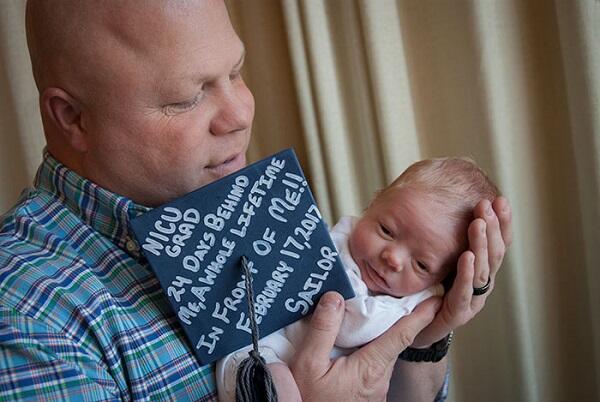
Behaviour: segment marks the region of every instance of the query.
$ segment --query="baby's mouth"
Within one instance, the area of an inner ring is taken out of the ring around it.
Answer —
[[[368,269],[367,270],[368,274],[373,282],[375,282],[380,288],[384,289],[388,289],[389,287],[384,277],[378,273],[378,271],[374,268],[367,262],[366,264]]]

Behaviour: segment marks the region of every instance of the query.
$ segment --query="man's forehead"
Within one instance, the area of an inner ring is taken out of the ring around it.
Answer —
[[[172,40],[169,36],[169,32],[179,32],[175,29],[167,30],[166,27],[192,27],[202,30],[202,22],[208,18],[224,22],[230,22],[224,3],[220,0],[150,0],[132,1],[110,0],[63,0],[56,2],[52,2],[45,0],[29,0],[28,11],[31,15],[40,17],[41,21],[32,21],[42,26],[51,26],[55,34],[63,34],[62,40],[90,39],[84,33],[107,31],[116,35],[127,43],[134,45],[140,42],[150,42],[149,38]],[[173,47],[178,44],[172,43]]]
[[[224,7],[224,2],[221,0],[144,0],[134,1],[112,0],[62,0],[58,1],[38,0],[27,0],[27,6],[28,12],[34,12],[43,11],[49,21],[63,17],[101,17],[105,14],[114,16],[123,15],[139,15],[143,17],[147,17],[153,13],[157,13],[172,17],[187,15],[195,10],[217,7]]]
[[[92,69],[100,67],[104,57],[107,64],[116,68],[119,64],[119,57],[125,63],[143,65],[134,58],[146,56],[155,57],[160,52],[161,56],[168,59],[171,55],[190,51],[189,46],[184,49],[186,38],[195,37],[198,49],[212,41],[217,43],[233,32],[223,0],[148,0],[132,1],[110,0],[63,0],[55,2],[44,0],[29,0],[27,8],[27,19],[28,39],[35,72],[37,63],[39,75],[54,69],[60,69],[61,79],[66,69],[64,65],[53,66],[61,60],[80,65],[83,70],[86,60],[93,63]]]
[[[105,10],[102,23],[112,32],[126,43],[136,47],[155,44],[160,46],[167,44],[173,47],[178,47],[178,38],[191,35],[203,35],[207,20],[217,21],[221,24],[229,25],[229,18],[223,2],[219,0],[211,0],[179,1],[169,0],[153,1],[120,1],[114,6]],[[138,7],[139,3],[144,6]]]

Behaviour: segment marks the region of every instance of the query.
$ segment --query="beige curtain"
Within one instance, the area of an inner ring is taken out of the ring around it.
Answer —
[[[389,182],[411,162],[424,157],[444,155],[470,155],[494,177],[514,207],[514,240],[493,296],[477,319],[458,331],[452,349],[451,401],[600,401],[600,119],[600,2],[596,0],[354,0],[300,1],[236,0],[227,2],[235,24],[248,49],[246,76],[258,103],[250,156],[253,160],[288,146],[295,146],[322,209],[331,223],[344,214],[359,214],[377,188]],[[35,171],[43,143],[23,31],[23,2],[8,0],[0,3],[0,210],[7,209]]]
[[[27,51],[24,27],[24,1],[16,0],[9,0],[0,3],[0,210],[0,215],[11,206],[22,189],[30,183],[39,163],[44,142],[38,108],[37,91],[33,82],[30,62]]]

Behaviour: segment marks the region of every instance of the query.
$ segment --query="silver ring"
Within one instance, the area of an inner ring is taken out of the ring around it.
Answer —
[[[489,290],[491,281],[491,276],[489,276],[487,282],[484,286],[478,288],[476,287],[473,288],[473,295],[476,296],[482,295],[486,293]]]

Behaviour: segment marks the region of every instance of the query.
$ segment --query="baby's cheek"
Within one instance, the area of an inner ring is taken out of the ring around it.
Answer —
[[[350,237],[350,253],[356,258],[362,256],[368,252],[369,246],[369,242],[367,238],[362,231],[359,231],[352,234],[354,235]]]

